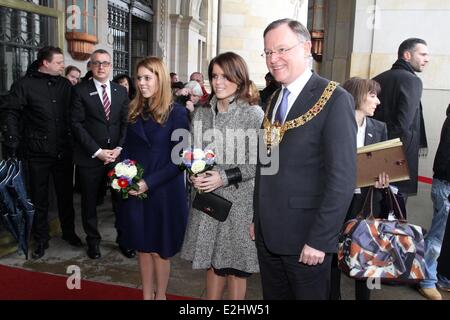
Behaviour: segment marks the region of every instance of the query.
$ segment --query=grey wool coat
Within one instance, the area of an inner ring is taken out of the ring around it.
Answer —
[[[197,109],[192,120],[193,146],[211,149],[216,153],[216,166],[212,169],[219,172],[224,183],[223,187],[218,188],[213,192],[227,199],[233,203],[229,216],[224,222],[220,222],[201,212],[191,207],[184,241],[181,253],[181,257],[192,262],[193,269],[205,269],[213,267],[217,269],[231,268],[250,273],[259,272],[258,262],[255,244],[250,238],[249,227],[252,221],[253,211],[253,197],[257,150],[257,134],[262,122],[264,114],[260,106],[251,106],[240,101],[231,102],[226,113],[216,113],[217,98],[213,97],[209,106],[203,107]],[[237,184],[230,185],[225,170],[237,167],[241,170],[242,181]],[[192,199],[195,195],[196,190],[193,190]],[[211,133],[217,133],[212,139]]]

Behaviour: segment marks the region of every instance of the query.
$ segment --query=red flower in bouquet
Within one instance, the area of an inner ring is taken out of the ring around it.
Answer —
[[[123,178],[119,178],[118,180],[118,184],[120,188],[126,188],[129,184],[127,179]]]

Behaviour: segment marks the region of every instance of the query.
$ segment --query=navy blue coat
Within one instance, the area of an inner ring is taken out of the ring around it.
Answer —
[[[183,241],[188,216],[187,200],[183,174],[171,160],[171,153],[174,146],[179,142],[170,140],[173,131],[180,128],[189,130],[187,112],[184,107],[176,105],[172,110],[167,121],[164,125],[157,124],[152,118],[144,121],[140,116],[136,122],[129,124],[120,159],[127,159],[136,160],[144,169],[144,179],[149,187],[147,199],[141,200],[131,196],[127,199],[119,201],[118,212],[118,225],[123,234],[123,245],[128,248],[134,249],[140,252],[154,252],[165,258],[171,257],[179,251]]]

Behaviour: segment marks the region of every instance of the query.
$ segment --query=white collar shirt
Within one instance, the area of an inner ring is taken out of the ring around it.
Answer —
[[[364,145],[365,140],[365,136],[367,124],[366,118],[364,118],[363,123],[360,127],[358,124],[357,139],[357,148],[363,147]],[[356,194],[361,194],[361,190],[362,189],[358,188],[353,192]]]
[[[272,123],[274,122],[275,116],[278,108],[281,102],[282,97],[284,88],[288,89],[290,93],[288,97],[288,105],[286,113],[283,122],[285,121],[294,103],[305,86],[307,82],[308,82],[312,75],[312,71],[310,69],[306,69],[296,80],[286,87],[282,85],[281,91],[279,95],[274,109],[272,113]]]
[[[364,118],[363,123],[361,126],[358,126],[357,137],[357,148],[363,147],[364,145],[365,140],[365,136],[367,124],[366,118]]]
[[[103,86],[102,88],[103,83],[100,82],[94,78],[93,79],[94,83],[100,98],[103,104],[103,98],[102,100],[103,94]],[[111,89],[110,82],[109,80],[105,83],[106,85],[106,90],[110,103],[112,103],[111,100]]]

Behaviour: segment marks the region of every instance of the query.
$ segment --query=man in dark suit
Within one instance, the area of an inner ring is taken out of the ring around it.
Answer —
[[[390,70],[384,72],[374,78],[381,85],[381,91],[379,98],[381,103],[374,114],[374,118],[380,121],[385,122],[387,126],[389,139],[400,138],[403,144],[408,164],[410,179],[406,181],[393,183],[405,196],[417,194],[418,178],[418,169],[419,149],[427,147],[421,101],[422,89],[422,81],[414,72],[422,72],[429,61],[429,55],[426,42],[424,40],[416,38],[411,38],[402,42],[398,50],[398,58]]]
[[[33,234],[37,245],[31,256],[35,259],[41,258],[49,246],[50,237],[48,220],[49,198],[49,180],[52,175],[56,193],[58,208],[58,213],[62,231],[62,238],[73,246],[82,246],[81,241],[75,232],[72,183],[73,169],[71,143],[69,110],[70,106],[71,86],[70,82],[62,76],[64,69],[64,58],[62,50],[56,47],[47,46],[39,50],[37,60],[29,67],[26,75],[13,84],[4,104],[1,114],[4,118],[4,124],[3,128],[6,140],[2,143],[6,149],[6,156],[14,157],[19,155],[26,160],[26,170],[31,200],[35,207],[35,212],[33,224]]]
[[[111,69],[111,56],[107,51],[100,49],[93,52],[91,56],[91,64],[93,79],[81,83],[74,88],[72,102],[72,128],[75,144],[74,157],[75,163],[79,168],[79,173],[81,192],[82,220],[88,246],[87,255],[93,259],[98,259],[101,255],[99,247],[101,236],[98,230],[96,204],[98,195],[105,182],[107,172],[112,166],[120,154],[126,131],[129,99],[125,88],[109,80]],[[125,256],[134,256],[134,252],[127,250],[120,245],[120,233],[118,230],[118,237],[119,247]],[[113,208],[115,203],[113,195]]]
[[[264,299],[328,299],[332,253],[337,251],[338,235],[352,197],[356,180],[356,127],[353,99],[345,90],[311,72],[309,65],[311,39],[308,31],[299,21],[284,19],[272,22],[264,32],[264,53],[269,71],[282,86],[268,105],[268,113],[263,126],[268,129],[273,125],[282,125],[287,130],[278,145],[269,148],[272,156],[277,152],[279,156],[278,171],[272,175],[265,174],[263,164],[258,163],[255,184],[255,232],[263,289]]]

